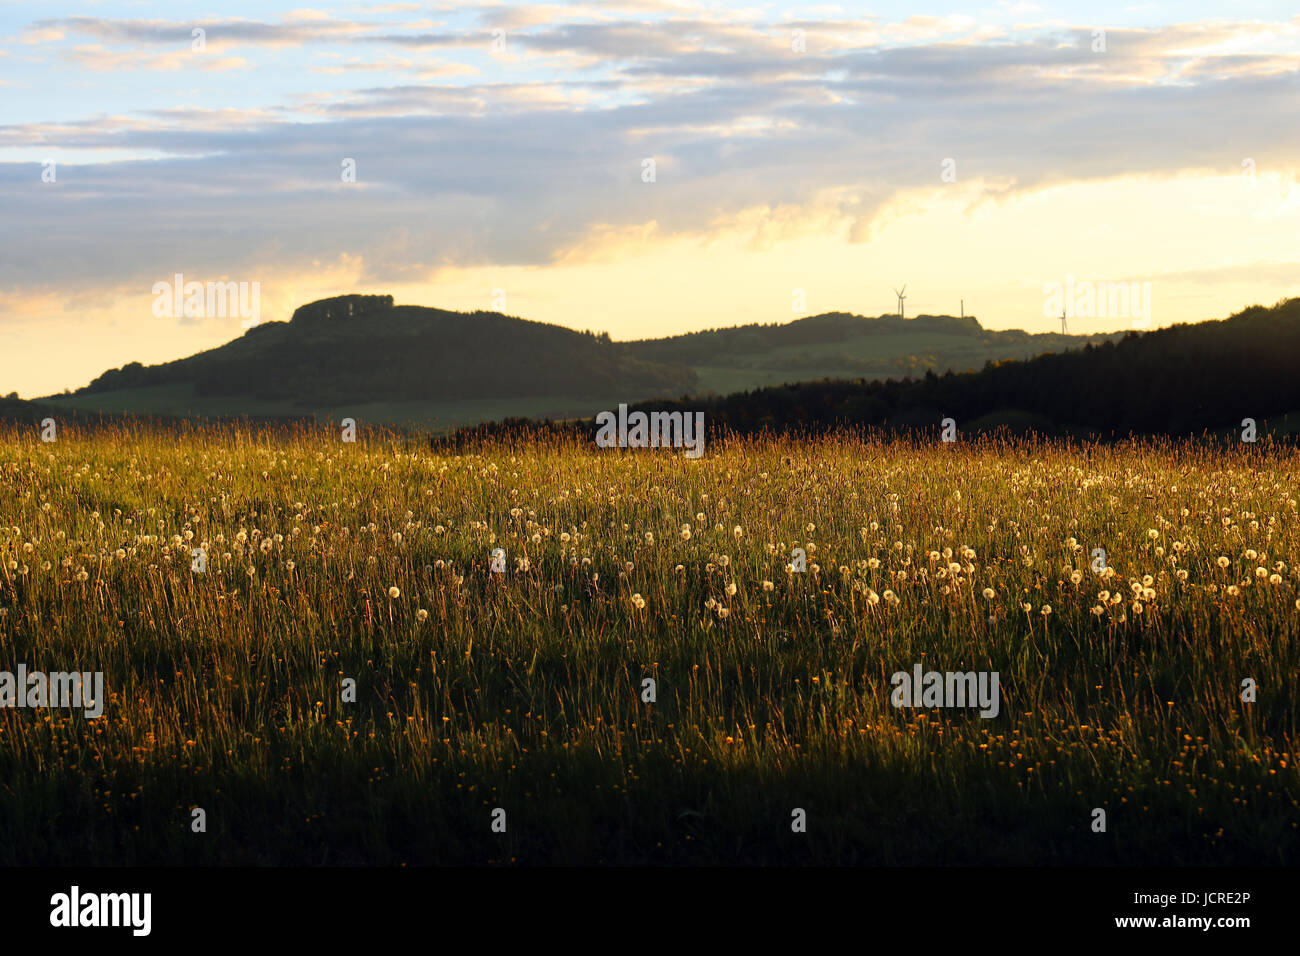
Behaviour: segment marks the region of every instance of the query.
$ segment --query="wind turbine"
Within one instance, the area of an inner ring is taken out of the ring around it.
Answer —
[[[1068,334],[1066,320],[1066,313],[1064,309],[1063,310],[1061,317],[1062,333],[1063,335]]]
[[[902,286],[902,290],[894,290],[896,295],[898,298],[898,313],[900,318],[904,318],[904,307],[906,283]]]

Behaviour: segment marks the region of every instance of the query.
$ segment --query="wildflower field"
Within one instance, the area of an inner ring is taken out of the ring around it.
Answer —
[[[334,431],[217,428],[170,432],[144,427],[65,434],[46,444],[33,429],[0,431],[0,669],[103,671],[107,701],[97,720],[74,709],[0,707],[0,862],[8,864],[1295,864],[1300,861],[1300,773],[1296,768],[1300,600],[1300,460],[1282,447],[1159,442],[1118,444],[770,439],[713,443],[698,461],[667,450],[618,451],[558,440],[440,452],[406,437],[370,432],[347,444]],[[969,708],[893,707],[891,674],[925,670],[998,672],[1002,698],[995,718]]]

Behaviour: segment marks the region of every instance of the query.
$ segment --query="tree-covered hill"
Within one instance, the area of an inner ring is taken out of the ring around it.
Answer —
[[[137,362],[102,374],[81,392],[90,393],[190,383],[198,397],[240,396],[307,407],[348,403],[544,397],[557,394],[602,395],[621,389],[637,396],[686,393],[695,385],[695,374],[687,367],[644,360],[597,336],[490,312],[464,313],[412,306],[394,306],[390,296],[343,296],[301,307],[289,322],[265,322],[226,345],[180,360],[146,368]]]
[[[662,396],[726,394],[767,385],[832,378],[888,379],[939,371],[977,369],[985,363],[1112,340],[1115,334],[1065,335],[986,330],[973,317],[921,316],[910,319],[829,313],[786,322],[710,330],[650,340],[614,342],[610,337],[488,312],[462,312],[395,304],[391,296],[343,295],[301,306],[288,322],[265,322],[224,345],[183,359],[148,367],[136,362],[106,372],[75,393],[47,399],[58,406],[135,414],[187,417],[359,415],[369,420],[442,428],[509,417],[581,416],[615,401],[636,401]]]
[[[742,391],[719,397],[636,403],[632,409],[704,412],[708,435],[749,434],[765,430],[814,434],[845,426],[904,430],[939,429],[942,418],[951,418],[963,433],[1007,427],[1019,431],[1112,437],[1142,434],[1183,435],[1240,428],[1243,418],[1272,422],[1275,431],[1285,415],[1300,410],[1300,297],[1267,308],[1254,306],[1223,320],[1178,325],[1061,353],[1046,354],[1026,361],[989,362],[981,371],[876,381],[825,380]],[[517,421],[507,426],[482,426],[477,434],[505,433],[522,427]],[[593,419],[552,428],[594,433]]]

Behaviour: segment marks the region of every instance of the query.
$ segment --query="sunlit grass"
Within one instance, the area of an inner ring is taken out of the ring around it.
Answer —
[[[616,452],[568,444],[500,446],[444,455],[391,435],[347,445],[334,433],[203,431],[181,434],[144,430],[39,440],[34,432],[0,434],[0,669],[103,670],[110,698],[102,720],[60,710],[0,709],[0,859],[5,862],[532,863],[1295,863],[1300,789],[1295,762],[1300,477],[1292,451],[1185,444],[1099,446],[761,441],[715,446],[698,462],[666,451]],[[918,662],[937,670],[998,670],[1002,713],[891,708],[889,676]],[[507,809],[508,833],[490,832],[491,808]],[[208,833],[190,832],[193,806],[207,810]],[[808,833],[790,833],[793,808],[807,809]],[[788,571],[793,547],[806,549],[807,573]],[[1091,832],[1092,808],[1107,809],[1107,833]],[[488,571],[495,547],[507,551],[505,574]],[[1242,679],[1258,682],[1257,702],[1242,703]],[[657,681],[657,703],[640,700],[645,677]],[[207,551],[207,571],[190,571],[194,547]],[[356,680],[356,703],[340,700],[343,678]],[[1092,570],[1093,549],[1106,550],[1106,572]]]

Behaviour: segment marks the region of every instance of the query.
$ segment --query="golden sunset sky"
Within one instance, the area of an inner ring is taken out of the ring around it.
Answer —
[[[1047,283],[1150,282],[1153,327],[1212,318],[1300,293],[1300,18],[1284,4],[899,4],[752,5],[636,0],[591,4],[422,3],[352,4],[310,10],[232,1],[214,15],[188,3],[0,4],[0,200],[5,226],[0,237],[0,392],[33,397],[80,386],[111,366],[176,359],[242,335],[239,317],[158,318],[152,287],[173,279],[259,283],[261,321],[285,320],[303,302],[347,292],[390,293],[401,303],[511,314],[630,339],[836,311],[875,315],[895,311],[894,288],[907,283],[907,313],[973,313],[989,329],[1060,330],[1044,307]],[[1074,318],[1072,333],[1128,328],[1128,320]],[[355,183],[340,174],[346,160],[355,161]]]

